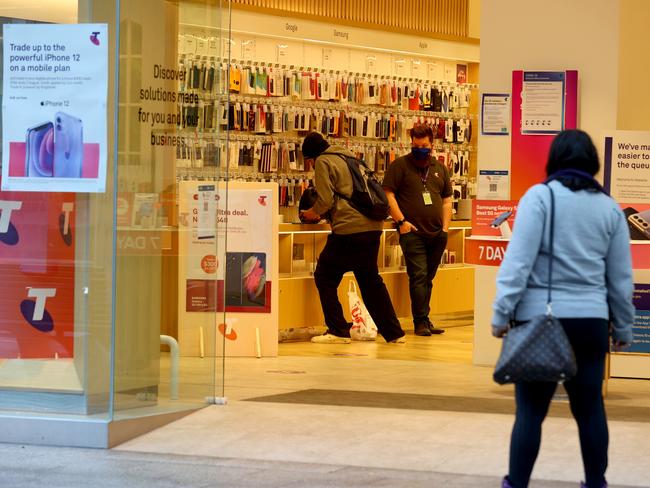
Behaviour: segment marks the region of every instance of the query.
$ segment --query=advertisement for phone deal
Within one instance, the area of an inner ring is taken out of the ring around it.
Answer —
[[[2,190],[48,192],[104,192],[106,184],[108,31],[106,24],[82,24],[60,25],[38,24],[5,24],[3,32],[3,129]]]
[[[260,313],[271,313],[271,270],[273,266],[272,241],[272,191],[267,189],[228,189],[228,208],[224,208],[224,204],[214,185],[198,184],[191,182],[181,182],[182,195],[180,211],[181,232],[186,241],[185,293],[186,297],[186,312],[212,312],[225,310],[229,312]],[[216,250],[226,239],[226,228],[228,233],[226,254],[221,256]]]

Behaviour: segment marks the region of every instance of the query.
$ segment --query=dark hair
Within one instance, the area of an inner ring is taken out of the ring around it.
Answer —
[[[410,131],[410,135],[411,139],[418,138],[418,139],[428,137],[433,144],[434,138],[433,131],[431,127],[427,125],[415,125]]]
[[[576,129],[561,131],[554,139],[550,148],[546,168],[546,172],[549,177],[561,170],[577,170],[593,176],[597,174],[600,168],[599,160],[597,151],[590,137],[586,132]],[[562,184],[572,190],[589,189],[594,188],[593,182],[582,178],[578,178],[562,176],[557,178]]]
[[[320,133],[314,131],[309,133],[305,138],[302,145],[302,151],[304,158],[313,159],[317,157],[330,146]]]

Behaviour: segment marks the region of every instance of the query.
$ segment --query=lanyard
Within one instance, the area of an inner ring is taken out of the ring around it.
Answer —
[[[430,170],[430,166],[429,166],[424,174],[420,171],[418,170],[419,175],[425,189],[426,189],[426,184],[428,177],[429,172]]]

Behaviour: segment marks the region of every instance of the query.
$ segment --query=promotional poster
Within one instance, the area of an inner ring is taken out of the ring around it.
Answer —
[[[278,258],[278,183],[230,182],[226,192],[216,184],[211,184],[204,181],[180,181],[178,262],[179,266],[178,282],[179,300],[178,305],[180,354],[184,356],[223,354],[230,356],[276,356],[278,349],[278,313],[279,275]]]
[[[106,24],[5,24],[3,32],[3,95],[2,104],[3,130],[2,190],[9,191],[59,192],[104,192],[106,184],[107,127],[108,30]]]
[[[223,311],[225,302],[225,310],[230,312],[271,313],[271,282],[269,268],[272,264],[272,192],[268,190],[258,190],[230,189],[228,196],[228,210],[218,205],[219,196],[213,185],[201,185],[183,184],[184,196],[181,208],[181,225],[188,227],[184,234],[187,240],[186,273],[186,312],[208,312]],[[226,254],[220,258],[218,249],[226,240],[226,228],[228,233]]]
[[[634,202],[634,204],[650,204],[650,132],[632,131],[615,131],[605,134],[603,151],[604,157],[604,186],[618,202]],[[647,225],[639,226],[642,231],[647,229]]]

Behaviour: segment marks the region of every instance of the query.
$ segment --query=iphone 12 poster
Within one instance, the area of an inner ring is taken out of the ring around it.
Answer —
[[[12,191],[57,192],[104,192],[106,184],[107,134],[107,115],[108,31],[106,24],[3,24],[3,75],[2,138],[3,142],[2,177],[2,190]]]

